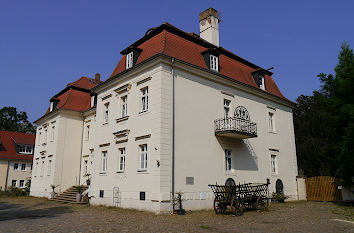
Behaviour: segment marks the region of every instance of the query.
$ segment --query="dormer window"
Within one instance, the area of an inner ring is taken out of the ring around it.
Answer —
[[[218,57],[213,55],[210,55],[210,69],[214,71],[218,72]]]
[[[19,149],[18,150],[20,154],[33,154],[33,146],[19,146]]]
[[[50,112],[53,111],[53,105],[54,105],[52,101],[50,104]]]
[[[210,70],[217,72],[219,72],[220,67],[219,64],[219,58],[220,52],[219,52],[214,48],[210,49],[208,49],[202,52],[203,57],[206,65]]]
[[[265,90],[265,74],[264,70],[260,70],[256,71],[252,73],[253,75],[254,80],[256,84],[260,89]]]
[[[132,67],[133,65],[133,52],[131,52],[127,54],[126,57],[126,69],[128,69]]]
[[[92,94],[91,97],[91,99],[90,106],[93,107],[97,104],[97,95],[96,94]]]
[[[260,86],[259,84],[260,89],[265,90],[265,83],[264,76],[260,76]]]

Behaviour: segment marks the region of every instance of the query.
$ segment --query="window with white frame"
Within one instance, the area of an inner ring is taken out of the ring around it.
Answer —
[[[270,112],[268,114],[268,119],[269,131],[271,132],[275,132],[274,116],[274,113]]]
[[[13,187],[17,187],[17,180],[12,180],[12,184],[11,182],[12,186]]]
[[[271,157],[271,171],[273,174],[277,174],[277,160],[276,155],[272,154]]]
[[[232,163],[231,150],[227,149],[225,149],[225,167],[226,171],[231,171],[232,167]]]
[[[128,116],[127,111],[127,106],[128,102],[127,95],[123,96],[121,98],[121,117],[125,117]]]
[[[141,98],[142,112],[144,112],[148,110],[148,87],[144,87],[146,88],[141,89]]]
[[[32,154],[33,152],[33,147],[31,146],[26,146],[26,154]]]
[[[86,127],[85,140],[89,140],[90,134],[90,125],[87,125]]]
[[[21,165],[21,171],[26,171],[26,164],[24,163],[22,164]]]
[[[19,185],[20,188],[24,188],[25,186],[25,181],[24,180],[20,180]]]
[[[19,146],[19,153],[22,154],[32,154],[33,152],[33,147],[31,146]]]
[[[53,160],[49,160],[48,162],[47,171],[47,176],[50,176],[51,175],[52,161]]]
[[[259,76],[259,85],[260,89],[265,90],[265,81],[264,76]]]
[[[119,169],[117,169],[121,172],[125,171],[125,167],[126,149],[124,148],[120,148],[119,151],[119,163],[118,165]]]
[[[42,161],[41,166],[40,176],[42,177],[44,172],[44,169],[45,161]]]
[[[213,55],[210,55],[210,69],[214,71],[217,71],[218,73],[218,57]]]
[[[24,146],[19,146],[19,153],[26,153],[26,147]]]
[[[50,112],[53,111],[53,105],[54,105],[52,101],[50,104]]]
[[[14,163],[14,170],[19,170],[19,164],[18,163]]]
[[[130,53],[126,55],[126,69],[128,69],[132,67],[133,65],[133,52],[130,52]]]
[[[104,106],[104,123],[108,123],[109,121],[109,103],[105,103]]]
[[[140,170],[146,170],[147,168],[147,144],[143,144],[145,145],[140,145]]]
[[[91,100],[90,105],[92,108],[95,104],[95,99],[96,97],[95,96],[91,96]]]
[[[228,118],[229,117],[230,107],[230,102],[232,101],[225,99],[224,100],[224,118]]]
[[[54,141],[55,127],[56,126],[52,126],[51,133],[51,141],[53,142]]]
[[[102,151],[102,161],[101,168],[101,172],[104,173],[107,171],[107,160],[108,152],[106,151]]]

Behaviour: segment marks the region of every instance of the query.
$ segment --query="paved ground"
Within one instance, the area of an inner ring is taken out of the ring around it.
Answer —
[[[43,199],[27,197],[20,198],[0,198],[0,232],[322,232],[354,232],[354,207],[345,207],[336,205],[332,203],[310,202],[296,202],[281,204],[272,204],[268,212],[258,212],[252,211],[246,212],[244,216],[238,217],[230,215],[217,215],[212,211],[195,211],[184,216],[166,215],[157,215],[150,213],[109,207],[85,206],[58,203]]]

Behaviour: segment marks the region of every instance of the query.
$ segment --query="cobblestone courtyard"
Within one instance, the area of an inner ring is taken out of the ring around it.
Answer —
[[[230,215],[217,215],[212,211],[193,211],[184,216],[166,215],[157,215],[146,212],[97,206],[62,204],[43,199],[27,197],[19,198],[0,198],[0,232],[322,232],[354,232],[354,207],[339,206],[332,203],[314,202],[296,202],[281,204],[272,204],[269,211],[265,212],[248,211],[241,218]]]

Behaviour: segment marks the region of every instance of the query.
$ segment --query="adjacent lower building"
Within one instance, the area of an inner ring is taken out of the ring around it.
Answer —
[[[21,133],[6,131],[0,131],[0,190],[4,190],[10,188],[10,187],[25,188],[26,183],[31,179],[33,154],[34,152],[34,147],[35,135],[27,133]]]
[[[129,46],[121,52],[122,56],[111,76],[102,83],[98,74],[93,80],[84,76],[53,97],[47,113],[37,121],[37,138],[32,179],[31,196],[49,196],[51,184],[57,185],[57,193],[77,184],[90,184],[88,193],[91,204],[116,206],[160,212],[172,211],[172,198],[178,192],[183,193],[185,209],[197,209],[212,208],[214,196],[207,184],[224,184],[229,177],[237,183],[253,182],[260,183],[270,182],[270,192],[276,192],[276,184],[283,187],[285,194],[291,199],[297,199],[297,167],[292,108],[294,104],[282,94],[273,80],[271,71],[260,67],[219,46],[219,20],[217,11],[211,8],[200,14],[200,34],[185,32],[167,23],[155,28],[149,29],[143,37]]]

